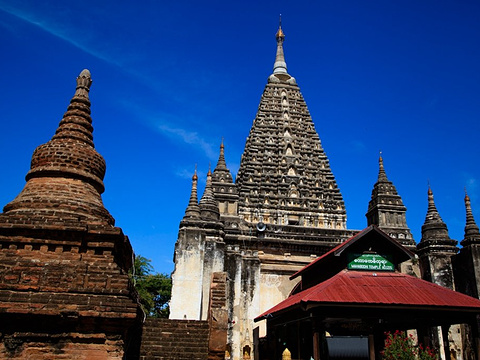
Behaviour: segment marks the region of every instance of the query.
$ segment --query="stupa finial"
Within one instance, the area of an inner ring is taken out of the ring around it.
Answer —
[[[92,81],[90,72],[88,69],[84,69],[79,75],[77,78],[77,84],[76,91],[74,95],[75,96],[88,98],[88,95]]]
[[[379,182],[384,181],[382,182],[388,181],[384,167],[382,153],[382,151],[380,151],[379,156],[379,171],[378,180]]]
[[[280,16],[279,27],[277,33],[276,32],[277,48],[276,57],[274,65],[273,74],[288,74],[287,71],[287,67],[284,56],[283,46],[283,42],[285,38],[285,34],[283,32],[281,25],[281,14]]]

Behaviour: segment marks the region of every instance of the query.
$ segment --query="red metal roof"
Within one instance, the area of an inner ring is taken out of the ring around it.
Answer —
[[[325,281],[294,295],[293,295],[256,318],[256,322],[268,315],[273,315],[299,305],[315,304],[336,305],[368,305],[377,306],[381,305],[390,306],[455,308],[470,309],[480,311],[480,300],[414,277],[406,274],[393,272],[385,272],[355,271],[343,270],[336,275]]]

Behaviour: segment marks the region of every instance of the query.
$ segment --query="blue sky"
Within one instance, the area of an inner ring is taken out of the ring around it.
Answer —
[[[51,138],[74,92],[76,77],[84,67],[91,71],[93,80],[91,93],[95,146],[107,162],[106,190],[103,196],[104,204],[130,239],[136,252],[151,259],[158,272],[173,271],[173,249],[179,225],[189,198],[192,172],[198,163],[201,193],[209,164],[216,165],[220,141],[224,137],[227,164],[235,174],[267,77],[272,71],[276,47],[275,36],[280,12],[286,39],[284,46],[289,73],[296,78],[306,101],[347,206],[347,227],[360,230],[366,226],[365,214],[378,170],[378,153],[382,150],[388,178],[394,182],[407,208],[407,221],[418,242],[427,207],[427,183],[431,184],[438,209],[454,239],[462,240],[465,220],[464,187],[469,192],[475,217],[480,222],[479,120],[480,116],[480,5],[479,1],[407,0],[242,1],[164,1],[144,0],[135,4],[128,0],[81,1],[0,1],[0,38],[2,70],[0,92],[1,121],[0,146],[2,165],[0,203],[3,207],[21,191],[34,148]]]

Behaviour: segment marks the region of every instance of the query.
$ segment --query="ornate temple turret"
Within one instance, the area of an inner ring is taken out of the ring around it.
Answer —
[[[200,217],[200,208],[198,204],[197,190],[197,186],[198,178],[196,170],[193,176],[192,177],[192,184],[191,193],[188,205],[185,212],[184,220],[187,219],[199,219]]]
[[[422,227],[422,238],[417,247],[417,251],[420,261],[420,267],[423,279],[454,290],[453,272],[452,268],[451,257],[458,252],[457,241],[450,239],[447,227],[441,218],[435,204],[431,188],[429,186],[428,193],[428,207],[425,221]]]
[[[277,50],[273,73],[269,78],[261,99],[260,104],[246,143],[236,181],[239,192],[239,213],[246,222],[256,223],[261,220],[265,224],[284,225],[294,225],[330,229],[346,229],[346,213],[344,203],[323,148],[304,99],[293,77],[288,74],[283,50],[284,34],[280,26],[276,35]]]
[[[212,179],[212,174],[210,169],[208,170],[206,184],[204,192],[199,204],[201,216],[202,220],[208,221],[212,220],[213,221],[218,221],[220,217],[219,209],[218,208],[218,204],[216,200],[213,192]]]
[[[129,241],[120,228],[114,227],[114,220],[102,203],[101,194],[104,190],[105,161],[94,147],[88,93],[92,82],[89,70],[83,70],[77,79],[76,91],[52,139],[36,148],[32,157],[30,170],[26,176],[26,185],[17,197],[4,207],[4,212],[0,216],[0,286],[2,338],[0,353],[11,358],[91,358],[114,359],[128,357],[133,331],[139,324],[141,315],[136,293],[129,281],[128,273],[133,265],[133,252]],[[13,338],[15,344],[13,348],[6,346]]]
[[[455,273],[455,282],[457,290],[471,296],[480,298],[480,232],[473,215],[470,199],[467,193],[465,193],[466,224],[465,229],[464,238],[461,242],[462,247],[458,255],[453,258],[453,262]]]
[[[204,192],[199,203],[197,204],[197,179],[196,171],[192,178],[192,188],[189,202],[184,216],[181,222],[177,240],[175,246],[174,260],[175,268],[172,274],[172,293],[170,305],[170,319],[203,320],[207,319],[209,302],[210,284],[214,272],[221,272],[224,268],[224,225],[220,220],[219,208],[213,191],[211,170],[209,168]]]
[[[233,216],[237,215],[238,197],[238,193],[236,185],[234,184],[232,175],[226,164],[224,153],[224,145],[223,140],[220,146],[220,152],[218,161],[212,175],[212,185],[215,198],[218,203],[220,214],[223,216]]]
[[[392,182],[388,180],[384,167],[382,155],[379,158],[379,172],[377,181],[374,185],[366,216],[367,218],[367,225],[376,225],[391,237],[395,239],[411,250],[415,248],[416,245],[406,221],[406,209],[400,196],[397,192],[396,188]]]
[[[465,197],[464,202],[465,200],[466,216],[466,222],[464,234],[464,238],[461,242],[461,245],[464,247],[474,244],[480,244],[480,233],[479,228],[475,221],[472,211],[470,199],[467,193],[465,191]]]

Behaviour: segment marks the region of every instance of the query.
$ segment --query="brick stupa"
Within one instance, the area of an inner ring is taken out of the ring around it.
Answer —
[[[88,91],[92,82],[89,70],[83,70],[77,79],[76,91],[52,139],[35,150],[32,157],[30,171],[26,174],[26,186],[13,201],[6,205],[0,219],[0,358],[65,359],[122,359],[129,351],[130,338],[139,316],[136,295],[129,282],[128,273],[132,266],[133,252],[129,241],[120,228],[114,226],[114,219],[104,207],[101,196],[104,190],[105,161],[94,148]]]

